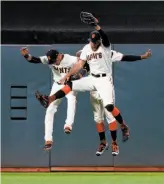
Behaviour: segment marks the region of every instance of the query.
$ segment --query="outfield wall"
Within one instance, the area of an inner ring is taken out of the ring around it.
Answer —
[[[163,48],[164,44],[115,44],[112,48],[125,54],[139,54],[143,53],[150,48],[153,54],[150,59],[141,61],[134,63],[118,63],[114,64],[114,80],[116,95],[116,104],[120,109],[131,131],[131,139],[126,143],[121,143],[121,133],[119,130],[119,138],[120,152],[119,156],[113,158],[110,149],[102,157],[96,157],[95,154],[99,141],[98,135],[97,135],[89,98],[89,93],[78,93],[78,99],[76,117],[73,131],[71,135],[64,135],[63,128],[66,116],[66,100],[64,99],[56,115],[54,125],[54,139],[55,143],[51,153],[43,151],[44,139],[44,118],[45,110],[35,98],[34,93],[37,89],[43,93],[49,93],[52,85],[52,81],[51,72],[47,66],[39,64],[29,64],[20,54],[21,45],[2,45],[1,49],[2,87],[2,145],[2,167],[33,167],[66,166],[121,166],[125,167],[130,166],[164,166],[164,146],[163,141],[164,139],[162,115],[164,111],[164,95],[163,76],[164,72],[163,61],[164,55]],[[59,45],[54,45],[54,47],[65,53],[73,54],[83,46],[82,44],[61,44]],[[44,55],[49,48],[53,47],[49,45],[31,46],[28,48],[33,55]],[[107,136],[110,144],[110,135],[107,131]]]

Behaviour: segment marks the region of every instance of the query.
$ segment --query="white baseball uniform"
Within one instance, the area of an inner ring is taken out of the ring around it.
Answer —
[[[77,57],[69,55],[70,54],[64,54],[64,57],[61,62],[60,65],[49,65],[50,69],[52,70],[54,83],[53,84],[50,94],[50,96],[55,93],[59,90],[65,86],[58,83],[70,70],[77,61]],[[46,111],[45,120],[45,141],[52,141],[53,139],[53,135],[52,137],[53,131],[53,127],[54,115],[57,111],[57,109],[62,100],[63,99],[60,99],[56,100],[52,103],[49,106]],[[73,91],[66,95],[67,101],[67,117],[65,122],[67,126],[72,126],[74,122],[74,120],[76,109],[76,97],[77,93]],[[47,64],[48,63],[48,59],[47,56],[41,56],[40,58],[43,64]]]
[[[72,90],[75,91],[90,91],[97,90],[101,98],[103,103],[103,107],[104,107],[109,104],[114,104],[113,93],[112,73],[112,68],[111,51],[110,47],[105,47],[101,44],[97,50],[95,51],[94,52],[91,48],[90,42],[89,44],[85,45],[80,56],[80,59],[88,62],[90,69],[90,75],[79,80],[75,81],[72,82]],[[100,75],[96,77],[95,75]]]
[[[113,115],[111,114],[113,113],[108,112],[103,106],[102,100],[98,92],[99,91],[91,91],[90,94],[90,99],[93,111],[94,117],[95,122],[98,123],[104,121],[104,113],[106,117],[106,119],[109,124],[115,121],[116,121]],[[121,61],[123,56],[123,54],[119,52],[117,52],[113,50],[111,50],[111,55],[112,63],[114,62]],[[115,99],[114,85],[113,88],[113,99]]]

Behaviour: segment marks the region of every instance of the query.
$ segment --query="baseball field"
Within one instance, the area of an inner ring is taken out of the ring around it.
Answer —
[[[66,172],[68,173],[2,173],[2,184],[53,184],[104,184],[108,184],[112,183],[117,184],[164,184],[164,173],[150,173],[146,172],[138,173],[130,172],[132,173],[116,173],[118,172],[112,173],[70,173]]]

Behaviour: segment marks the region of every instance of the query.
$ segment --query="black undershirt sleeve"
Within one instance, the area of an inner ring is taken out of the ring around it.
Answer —
[[[105,47],[109,47],[110,46],[110,42],[107,34],[101,29],[99,30],[98,31],[102,39],[102,42]]]
[[[125,55],[123,56],[121,61],[134,62],[132,61],[142,60],[141,56],[127,55]]]
[[[40,58],[38,57],[31,56],[31,59],[29,61],[28,57],[29,59],[29,55],[26,55],[24,56],[28,62],[33,63],[35,64],[42,63]]]

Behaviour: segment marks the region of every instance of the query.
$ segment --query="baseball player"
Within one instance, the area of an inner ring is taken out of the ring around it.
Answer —
[[[122,116],[121,115],[119,111],[114,105],[113,85],[112,78],[112,54],[108,37],[106,34],[97,23],[98,22],[94,22],[95,28],[97,30],[90,33],[89,42],[87,45],[85,45],[80,56],[80,59],[78,63],[74,65],[74,66],[70,71],[60,82],[62,83],[66,81],[70,78],[70,76],[74,74],[84,67],[84,65],[86,62],[89,64],[90,70],[90,75],[79,80],[73,81],[68,82],[62,89],[58,91],[54,94],[49,96],[48,100],[50,105],[54,101],[58,99],[62,98],[70,92],[73,91],[92,91],[97,90],[98,94],[99,94],[101,99],[102,99],[103,107],[107,109],[107,111],[111,113],[115,117],[117,121],[123,122]],[[119,154],[119,148],[116,140],[117,140],[117,122],[113,122],[109,124],[109,128],[111,133],[112,141],[112,155],[115,156]]]
[[[100,96],[97,91],[91,91],[90,94],[90,99],[93,110],[94,119],[96,123],[96,127],[98,134],[99,132],[100,144],[98,150],[96,151],[96,155],[99,156],[103,154],[106,149],[108,149],[108,144],[106,140],[104,126],[105,128],[104,121],[104,114],[106,117],[106,121],[107,119],[108,124],[115,122],[116,122],[116,120],[114,116],[103,107],[103,104],[101,99]],[[126,60],[130,62],[140,60],[149,58],[151,55],[151,51],[149,50],[144,54],[139,56],[129,55],[123,55],[122,53],[111,50],[111,54],[112,62],[122,61],[126,61]],[[122,132],[122,138],[124,142],[128,140],[129,136],[129,129],[127,125],[126,125],[124,121],[119,121]],[[81,50],[76,53],[76,56],[79,58],[82,51]],[[89,72],[89,67],[84,67],[88,70],[86,71]],[[115,94],[114,91],[114,87],[113,90],[113,95]]]
[[[100,96],[97,91],[92,91],[90,92],[90,96],[91,104],[93,109],[94,119],[96,123],[97,132],[99,133],[100,143],[99,147],[96,153],[97,156],[99,156],[103,154],[106,149],[108,149],[108,144],[106,140],[105,133],[104,118],[104,114],[105,114],[107,122],[108,122],[110,128],[110,123],[116,122],[117,116],[116,118],[109,112],[103,107],[103,104]],[[111,52],[112,62],[127,61],[131,62],[135,61],[149,58],[151,55],[151,51],[149,50],[144,54],[139,56],[129,55],[123,55],[122,53],[111,50]],[[129,129],[127,125],[126,125],[124,121],[119,121],[117,122],[121,124],[120,125],[122,132],[122,138],[124,142],[128,140],[129,136]],[[114,87],[113,89],[113,96],[114,94]]]
[[[70,70],[78,60],[77,61],[77,57],[66,54],[60,53],[56,50],[49,50],[46,54],[45,56],[35,57],[30,55],[28,49],[26,48],[22,48],[21,50],[21,54],[25,57],[28,62],[33,63],[38,63],[47,64],[50,68],[52,70],[54,82],[50,93],[50,97],[52,95],[65,86],[61,84],[60,81]],[[42,96],[39,92],[36,92],[36,96],[41,103],[46,108],[45,121],[45,142],[44,149],[47,150],[52,149],[53,139],[52,135],[53,131],[53,127],[54,115],[57,111],[58,107],[61,102],[61,99],[56,100],[47,107],[48,104],[43,100],[46,100],[46,96]],[[66,95],[67,101],[67,117],[65,122],[64,129],[65,133],[70,133],[74,120],[76,109],[76,95],[77,95],[75,91],[73,91]],[[79,75],[75,74],[77,75],[72,76],[71,80],[75,80],[76,79],[80,76],[84,75],[84,73],[82,69]]]

